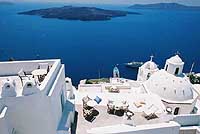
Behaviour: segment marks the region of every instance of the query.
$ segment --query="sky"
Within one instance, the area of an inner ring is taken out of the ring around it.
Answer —
[[[75,3],[92,4],[119,4],[117,5],[121,4],[125,4],[129,5],[134,4],[147,4],[152,3],[169,2],[174,2],[182,4],[196,6],[200,6],[200,0],[0,0],[0,1],[4,1],[21,2],[58,2]]]

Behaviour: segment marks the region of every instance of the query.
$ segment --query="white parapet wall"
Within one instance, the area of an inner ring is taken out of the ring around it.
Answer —
[[[172,121],[168,123],[151,124],[149,125],[142,125],[134,127],[135,126],[130,126],[122,124],[120,125],[111,126],[101,127],[93,128],[87,131],[88,134],[179,134],[180,126],[178,123]]]
[[[199,126],[200,124],[200,114],[181,114],[183,115],[179,115],[175,116],[173,120],[178,123],[182,126]]]
[[[102,92],[103,88],[102,90],[102,85],[104,84],[79,84],[78,89],[79,91],[88,92],[92,92],[97,93],[98,91],[98,93]]]
[[[49,63],[47,64],[52,65],[56,62],[54,61],[58,61],[58,59],[55,59],[51,60],[34,60],[22,61],[18,61],[4,62],[0,62],[0,75],[7,76],[12,75],[16,75],[22,68],[25,72],[29,72],[33,71],[33,70],[38,68],[39,63]]]

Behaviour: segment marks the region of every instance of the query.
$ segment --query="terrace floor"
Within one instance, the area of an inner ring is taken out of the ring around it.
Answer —
[[[76,126],[76,134],[87,134],[87,130],[91,129],[92,128],[98,127],[102,127],[114,125],[124,124],[126,122],[126,118],[123,116],[120,117],[120,116],[109,114],[107,112],[107,106],[95,106],[95,108],[99,113],[99,115],[91,122],[87,121],[83,116],[83,109],[82,105],[79,104],[75,106],[75,109],[78,114],[76,118],[77,122]],[[160,123],[164,121],[159,118],[150,120],[148,120],[142,116],[142,113],[133,113],[135,114],[132,121],[134,125],[143,125],[145,124]]]

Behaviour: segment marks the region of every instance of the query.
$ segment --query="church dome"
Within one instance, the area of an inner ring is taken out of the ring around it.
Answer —
[[[169,59],[168,58],[168,62],[172,63],[173,64],[183,64],[183,62],[181,58],[177,55],[174,56]]]
[[[193,88],[191,83],[190,83],[186,77],[177,77],[169,73],[164,70],[160,70],[152,75],[146,83],[146,86],[149,91],[158,95],[164,100],[172,101],[174,102],[178,102],[185,101],[193,99]]]

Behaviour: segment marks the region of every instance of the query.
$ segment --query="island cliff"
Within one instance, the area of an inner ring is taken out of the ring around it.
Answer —
[[[138,15],[141,13],[123,11],[115,10],[107,10],[94,7],[79,7],[67,6],[63,6],[65,7],[60,7],[50,8],[44,9],[34,10],[23,12],[18,13],[18,14],[33,15],[37,15],[42,17],[43,18],[55,18],[65,20],[73,20],[90,21],[95,21],[106,20],[110,20],[111,18],[118,17],[126,16],[128,14],[133,14]]]
[[[200,10],[200,7],[198,6],[188,6],[176,3],[156,3],[154,4],[136,4],[129,7],[129,8],[134,9],[191,9]]]

